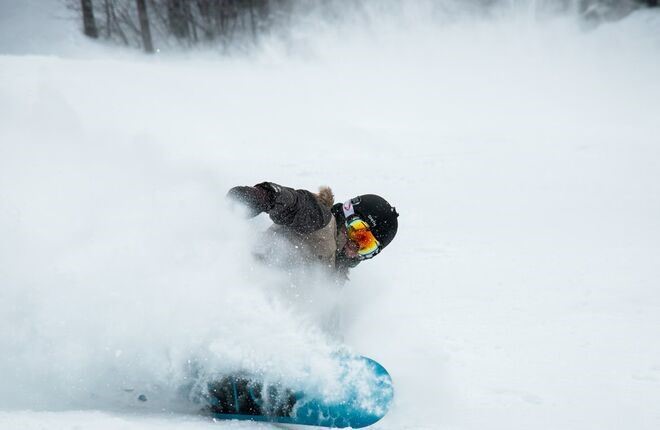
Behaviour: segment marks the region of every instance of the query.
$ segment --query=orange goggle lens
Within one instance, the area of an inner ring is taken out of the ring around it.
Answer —
[[[369,227],[365,222],[358,218],[356,218],[347,223],[347,228],[348,238],[353,242],[359,246],[358,254],[363,257],[369,257],[374,255],[378,252],[380,247],[379,243],[373,234],[369,229]]]

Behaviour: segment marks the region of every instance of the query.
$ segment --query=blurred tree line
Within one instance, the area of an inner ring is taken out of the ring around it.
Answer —
[[[186,46],[201,44],[229,44],[241,38],[249,38],[256,40],[257,36],[268,29],[276,15],[287,10],[291,0],[67,0],[67,6],[79,13],[83,22],[84,34],[92,38],[104,38],[129,46],[139,47],[148,52],[154,52],[154,40],[166,45],[176,43]]]
[[[248,40],[256,41],[259,35],[269,30],[278,19],[289,17],[294,13],[295,6],[304,3],[325,7],[329,5],[336,10],[347,9],[352,5],[360,4],[362,0],[176,0],[63,0],[82,17],[84,34],[92,38],[105,38],[129,46],[139,47],[150,53],[154,51],[154,39],[161,46],[168,46],[172,43],[190,47],[194,45],[207,44],[227,46]],[[581,15],[590,20],[607,20],[618,19],[640,6],[657,7],[659,0],[544,0],[562,9],[570,9],[577,6]],[[509,0],[457,0],[484,8],[492,7]]]

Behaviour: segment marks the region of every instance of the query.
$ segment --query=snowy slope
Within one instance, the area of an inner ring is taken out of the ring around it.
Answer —
[[[2,43],[0,54],[0,416],[0,429],[145,429],[276,428],[265,424],[207,421],[174,401],[194,365],[219,372],[241,368],[315,385],[331,384],[335,368],[329,354],[342,346],[380,361],[394,377],[397,398],[391,413],[374,428],[406,429],[656,429],[660,424],[660,226],[660,15],[642,10],[621,21],[586,30],[572,17],[532,17],[529,2],[491,17],[442,20],[419,7],[371,19],[370,25],[300,26],[289,43],[267,39],[257,54],[223,59],[212,53],[150,57],[97,47],[77,38],[73,24],[57,19],[43,32],[70,35],[61,40],[43,38],[33,44]],[[401,212],[399,236],[378,258],[359,266],[347,287],[289,285],[284,277],[253,265],[248,252],[267,218],[244,223],[228,211],[223,197],[229,187],[266,180],[308,189],[327,183],[341,200],[366,192],[382,193]],[[30,13],[5,0],[0,5],[19,17]],[[150,402],[138,403],[132,389],[149,393]]]

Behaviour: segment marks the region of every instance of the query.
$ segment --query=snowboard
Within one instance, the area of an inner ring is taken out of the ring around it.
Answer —
[[[342,396],[326,397],[321,395],[292,390],[281,384],[270,384],[251,378],[239,375],[227,376],[208,384],[208,391],[206,395],[207,411],[214,419],[227,420],[247,420],[339,428],[351,427],[356,428],[366,427],[378,421],[386,414],[393,399],[393,389],[390,375],[380,364],[368,358],[359,356],[340,359],[341,373],[339,382],[342,388]]]

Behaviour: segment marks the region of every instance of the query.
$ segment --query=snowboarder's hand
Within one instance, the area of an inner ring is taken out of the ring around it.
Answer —
[[[240,203],[248,209],[248,217],[254,217],[258,215],[262,212],[268,212],[273,206],[275,198],[275,192],[269,187],[264,185],[266,184],[271,185],[268,183],[262,183],[253,187],[245,186],[239,186],[231,188],[227,195],[229,199]]]

